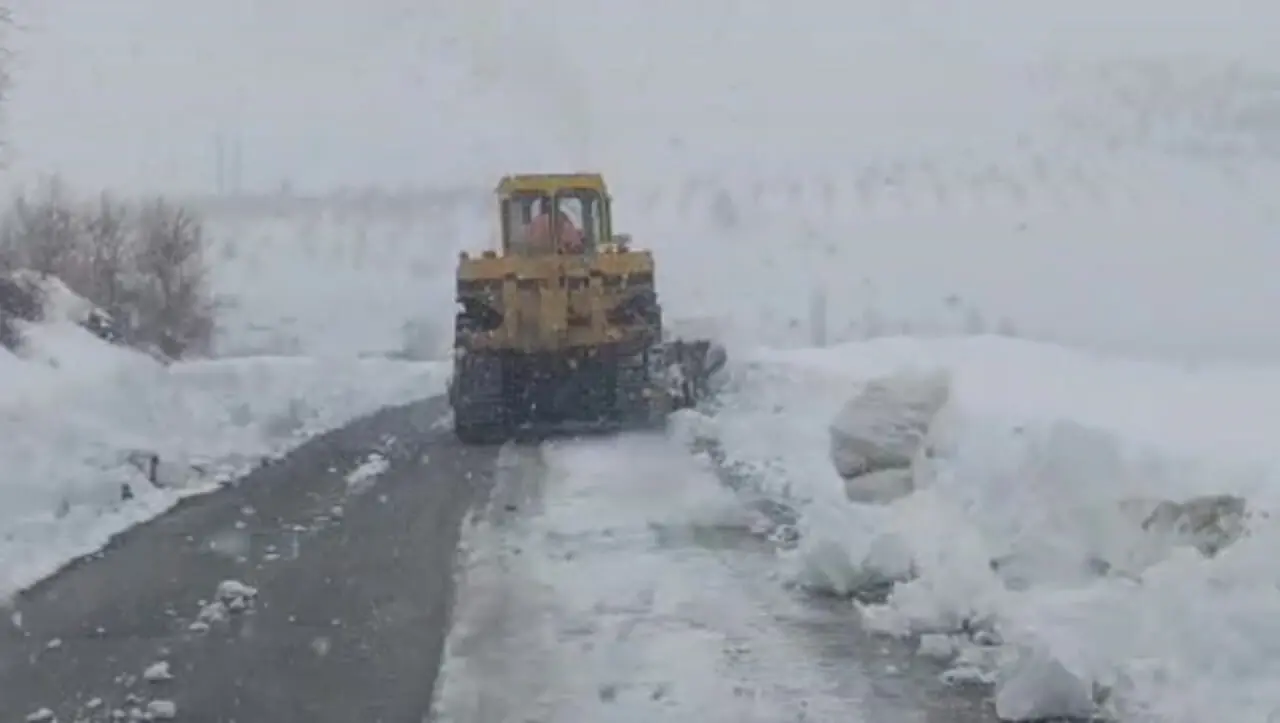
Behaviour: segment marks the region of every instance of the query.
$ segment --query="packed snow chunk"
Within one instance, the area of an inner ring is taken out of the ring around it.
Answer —
[[[923,447],[931,423],[950,397],[950,375],[942,371],[927,372],[905,371],[878,378],[867,383],[858,394],[846,403],[829,426],[831,460],[840,476],[845,479],[846,494],[851,501],[863,503],[882,503],[905,496],[915,488],[912,467]]]
[[[233,615],[243,614],[251,609],[256,599],[257,589],[237,581],[229,580],[219,584],[213,600],[202,604],[195,620],[187,628],[194,632],[207,632],[212,626],[226,624]]]
[[[368,455],[365,460],[352,470],[345,477],[348,487],[357,492],[367,489],[376,479],[390,468],[390,461],[385,455],[375,452]]]
[[[944,371],[904,371],[871,380],[851,399],[846,403],[830,426],[832,457],[840,474],[847,478],[882,470],[909,467],[926,436],[930,424],[950,396],[950,375]]]
[[[155,721],[176,719],[177,714],[177,706],[173,701],[167,700],[151,700],[146,706],[144,713],[147,720]]]
[[[1001,671],[997,679],[995,701],[997,716],[1003,721],[1031,721],[1055,719],[1089,719],[1097,713],[1093,684],[1071,671],[1058,659],[1040,647],[1022,649],[1013,662]]]
[[[258,593],[257,589],[235,580],[226,580],[219,584],[216,594],[216,599],[233,611],[245,609],[255,599]]]
[[[55,715],[52,710],[46,708],[42,708],[27,715],[25,719],[28,723],[48,723],[56,720]]]
[[[888,526],[879,516],[888,514],[880,508],[868,508],[863,515],[839,515],[837,511],[829,511],[833,520],[824,526],[825,534],[802,535],[793,557],[798,564],[794,579],[800,586],[814,593],[839,597],[881,598],[897,583],[911,579],[915,574],[910,542],[892,530],[883,530]]]
[[[172,680],[173,676],[171,672],[169,663],[166,661],[159,661],[147,667],[143,672],[142,676],[145,681],[155,683]]]
[[[856,564],[845,549],[833,540],[819,540],[811,544],[804,544],[804,565],[797,576],[797,580],[804,588],[813,592],[840,597],[849,597],[862,591],[882,585],[888,582],[871,570]]]

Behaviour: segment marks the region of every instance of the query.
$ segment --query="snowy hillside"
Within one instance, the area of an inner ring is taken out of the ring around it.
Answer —
[[[436,393],[443,388],[445,370],[439,364],[347,359],[327,361],[262,357],[252,359],[161,364],[145,354],[103,342],[63,314],[47,309],[45,322],[21,325],[25,342],[17,353],[0,347],[0,455],[4,468],[0,522],[0,599],[47,575],[72,558],[98,550],[112,534],[163,511],[184,495],[207,491],[312,436],[382,406]],[[64,294],[62,303],[88,303]]]
[[[582,1],[445,3],[233,0],[198,10],[156,0],[24,1],[11,126],[17,171],[60,170],[80,183],[204,196],[213,191],[217,137],[241,148],[231,184],[254,202],[210,204],[218,289],[228,304],[218,348],[226,355],[285,354],[313,359],[230,360],[160,369],[130,356],[91,381],[0,400],[15,431],[0,437],[0,457],[19,460],[24,516],[1,556],[24,561],[66,496],[114,494],[114,477],[83,493],[85,473],[137,445],[203,458],[262,452],[281,439],[266,420],[303,414],[319,427],[354,412],[428,388],[439,367],[352,356],[440,358],[452,315],[449,280],[457,250],[483,243],[492,231],[483,191],[500,172],[557,166],[601,168],[615,183],[618,222],[659,255],[661,292],[675,317],[710,317],[733,342],[737,393],[716,424],[732,458],[766,471],[763,488],[802,506],[806,538],[859,567],[873,542],[892,538],[925,572],[873,616],[878,625],[914,634],[961,613],[992,618],[1011,641],[1049,650],[1075,672],[1112,688],[1133,714],[1168,723],[1262,719],[1280,703],[1265,683],[1280,664],[1270,611],[1277,601],[1265,527],[1212,562],[1175,553],[1142,571],[1142,584],[1063,573],[1084,555],[1125,556],[1131,542],[1108,506],[1122,497],[1236,493],[1264,511],[1279,503],[1266,420],[1280,381],[1280,342],[1276,187],[1280,176],[1280,58],[1269,37],[1280,12],[1259,0],[1214,3],[1090,0],[1051,7],[1000,2],[719,0],[614,4]],[[826,424],[860,381],[905,365],[943,365],[958,376],[946,483],[873,511],[846,502],[826,455]],[[1041,563],[1022,589],[1010,590],[986,566],[1004,553]],[[301,195],[378,186],[370,199],[303,203],[268,199],[284,183]],[[52,440],[91,451],[52,462],[21,440]],[[912,336],[805,351],[820,327],[831,342]],[[1005,331],[1032,341],[917,337]],[[5,562],[0,587],[30,578]]]

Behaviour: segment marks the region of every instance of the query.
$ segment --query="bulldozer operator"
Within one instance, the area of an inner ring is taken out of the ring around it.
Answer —
[[[553,236],[550,212],[544,210],[531,220],[523,230],[523,245],[528,252],[539,255],[556,253],[569,254],[581,254],[585,251],[584,234],[563,209],[555,211],[558,222],[558,231]]]

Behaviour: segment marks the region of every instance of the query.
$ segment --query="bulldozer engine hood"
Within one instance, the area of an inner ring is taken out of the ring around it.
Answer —
[[[601,253],[593,255],[498,256],[463,260],[459,267],[457,291],[458,311],[458,345],[465,348],[533,352],[610,345],[641,345],[659,340],[662,331],[654,284],[654,268],[651,254],[642,251]]]

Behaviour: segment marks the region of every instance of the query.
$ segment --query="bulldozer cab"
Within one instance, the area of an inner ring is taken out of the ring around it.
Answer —
[[[611,239],[610,214],[610,200],[601,177],[594,174],[540,174],[505,177],[499,184],[497,191],[500,207],[503,253],[510,255],[547,255],[552,254],[593,255]]]

